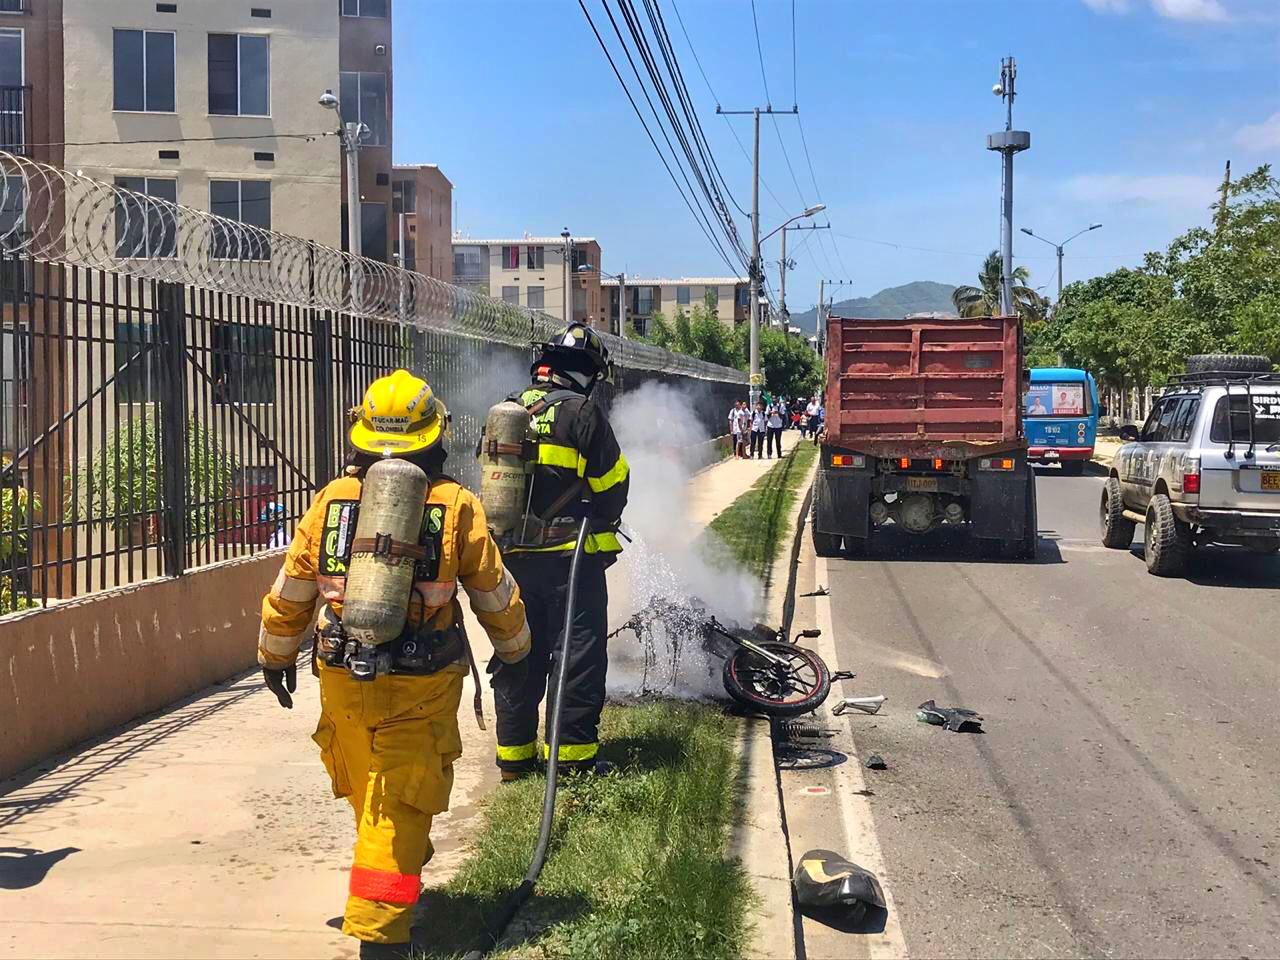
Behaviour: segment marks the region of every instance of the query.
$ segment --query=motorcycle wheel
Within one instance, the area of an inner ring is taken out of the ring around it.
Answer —
[[[748,650],[740,648],[724,662],[723,683],[730,697],[738,703],[772,717],[793,717],[811,712],[823,703],[830,693],[831,677],[825,662],[814,652],[785,642],[772,641],[759,644],[767,651],[788,658],[788,666],[785,670],[764,661]]]

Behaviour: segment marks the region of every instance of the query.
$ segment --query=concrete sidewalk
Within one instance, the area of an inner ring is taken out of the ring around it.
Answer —
[[[357,945],[335,929],[344,904],[354,831],[347,802],[334,800],[311,738],[319,712],[317,687],[310,675],[301,674],[293,711],[281,710],[254,672],[210,689],[153,717],[0,783],[0,956],[45,958],[166,956],[205,957],[353,958]],[[438,818],[432,835],[437,855],[424,872],[424,884],[435,885],[447,879],[465,858],[467,839],[479,828],[480,801],[495,785],[492,694],[485,685],[488,732],[479,731],[469,708],[473,687],[468,679],[460,719],[465,755],[458,763],[451,810]],[[688,483],[689,541],[775,462],[727,460],[697,473]],[[491,656],[488,642],[468,610],[469,632],[481,665]],[[798,432],[785,432],[786,450],[798,441]]]

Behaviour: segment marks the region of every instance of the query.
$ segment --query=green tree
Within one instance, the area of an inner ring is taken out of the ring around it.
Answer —
[[[961,317],[995,316],[1000,312],[1001,296],[1002,259],[998,251],[993,250],[985,259],[978,276],[979,286],[960,286],[952,293],[952,301]],[[1020,316],[1025,316],[1027,312],[1047,309],[1047,301],[1026,285],[1031,275],[1025,266],[1014,268],[1013,277],[1014,282],[1013,293],[1014,305]]]
[[[825,380],[825,367],[822,360],[803,337],[788,336],[779,330],[768,328],[760,330],[760,347],[761,369],[765,379],[765,385],[772,394],[781,394],[789,397],[806,396],[822,391]]]

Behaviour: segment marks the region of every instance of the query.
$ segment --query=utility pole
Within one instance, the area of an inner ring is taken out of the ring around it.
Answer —
[[[826,327],[824,312],[825,278],[820,278],[819,294],[816,311],[815,332],[819,355],[825,355]]]
[[[795,266],[794,262],[788,260],[786,251],[787,231],[830,229],[830,224],[820,225],[815,225],[805,226],[801,225],[791,226],[784,225],[781,229],[781,257],[779,262],[780,278],[780,296],[779,311],[782,317],[785,336],[790,336],[789,310],[786,305],[786,273]]]
[[[406,240],[407,236],[406,225],[406,214],[402,211],[398,216],[398,262],[401,272],[399,279],[399,319],[402,324],[407,323],[408,315],[408,295],[410,279],[408,275]]]
[[[567,327],[572,321],[571,304],[572,295],[571,282],[571,268],[572,252],[570,232],[566,226],[561,235],[563,242],[563,288],[562,292],[563,308],[563,318]]]
[[[1228,202],[1231,177],[1231,162],[1227,159],[1225,167],[1224,177],[1220,192],[1220,203],[1215,216],[1215,235],[1220,236],[1227,223]]]
[[[626,279],[625,270],[618,274],[619,284],[620,331],[620,336],[624,339],[628,337],[627,330],[627,302]]]
[[[768,103],[765,108],[755,107],[750,110],[724,110],[717,104],[716,113],[723,115],[751,115],[754,119],[753,173],[752,196],[752,247],[749,272],[750,290],[749,318],[750,326],[750,400],[753,410],[763,385],[763,375],[761,371],[759,342],[760,330],[760,307],[759,303],[761,284],[759,199],[760,165],[759,161],[760,123],[761,114],[798,114],[798,106],[791,109],[775,111]]]
[[[362,256],[362,216],[359,179],[359,155],[363,124],[348,121],[344,126],[344,135],[343,140],[346,153],[348,195],[347,199],[348,213],[348,251],[355,256]]]
[[[1014,315],[1013,286],[1013,238],[1013,155],[1030,148],[1030,132],[1013,129],[1012,111],[1015,97],[1016,62],[1012,56],[1001,61],[1001,78],[991,91],[1004,100],[1007,108],[1006,128],[1003,132],[987,135],[987,149],[1001,153],[1003,158],[1002,173],[1001,250],[1002,256],[1002,284],[1001,309],[1004,316]]]

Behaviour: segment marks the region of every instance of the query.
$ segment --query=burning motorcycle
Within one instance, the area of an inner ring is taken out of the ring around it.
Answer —
[[[784,629],[758,624],[749,629],[726,623],[707,613],[703,604],[695,600],[669,600],[657,598],[610,634],[610,639],[629,629],[645,645],[646,673],[657,664],[652,637],[660,626],[669,638],[696,637],[704,651],[723,660],[722,682],[730,698],[742,706],[776,718],[796,717],[816,710],[828,697],[833,679],[839,679],[816,653],[796,643],[801,639],[813,639],[821,635],[820,629],[801,630],[789,642]],[[679,642],[672,642],[673,675],[680,655]]]

